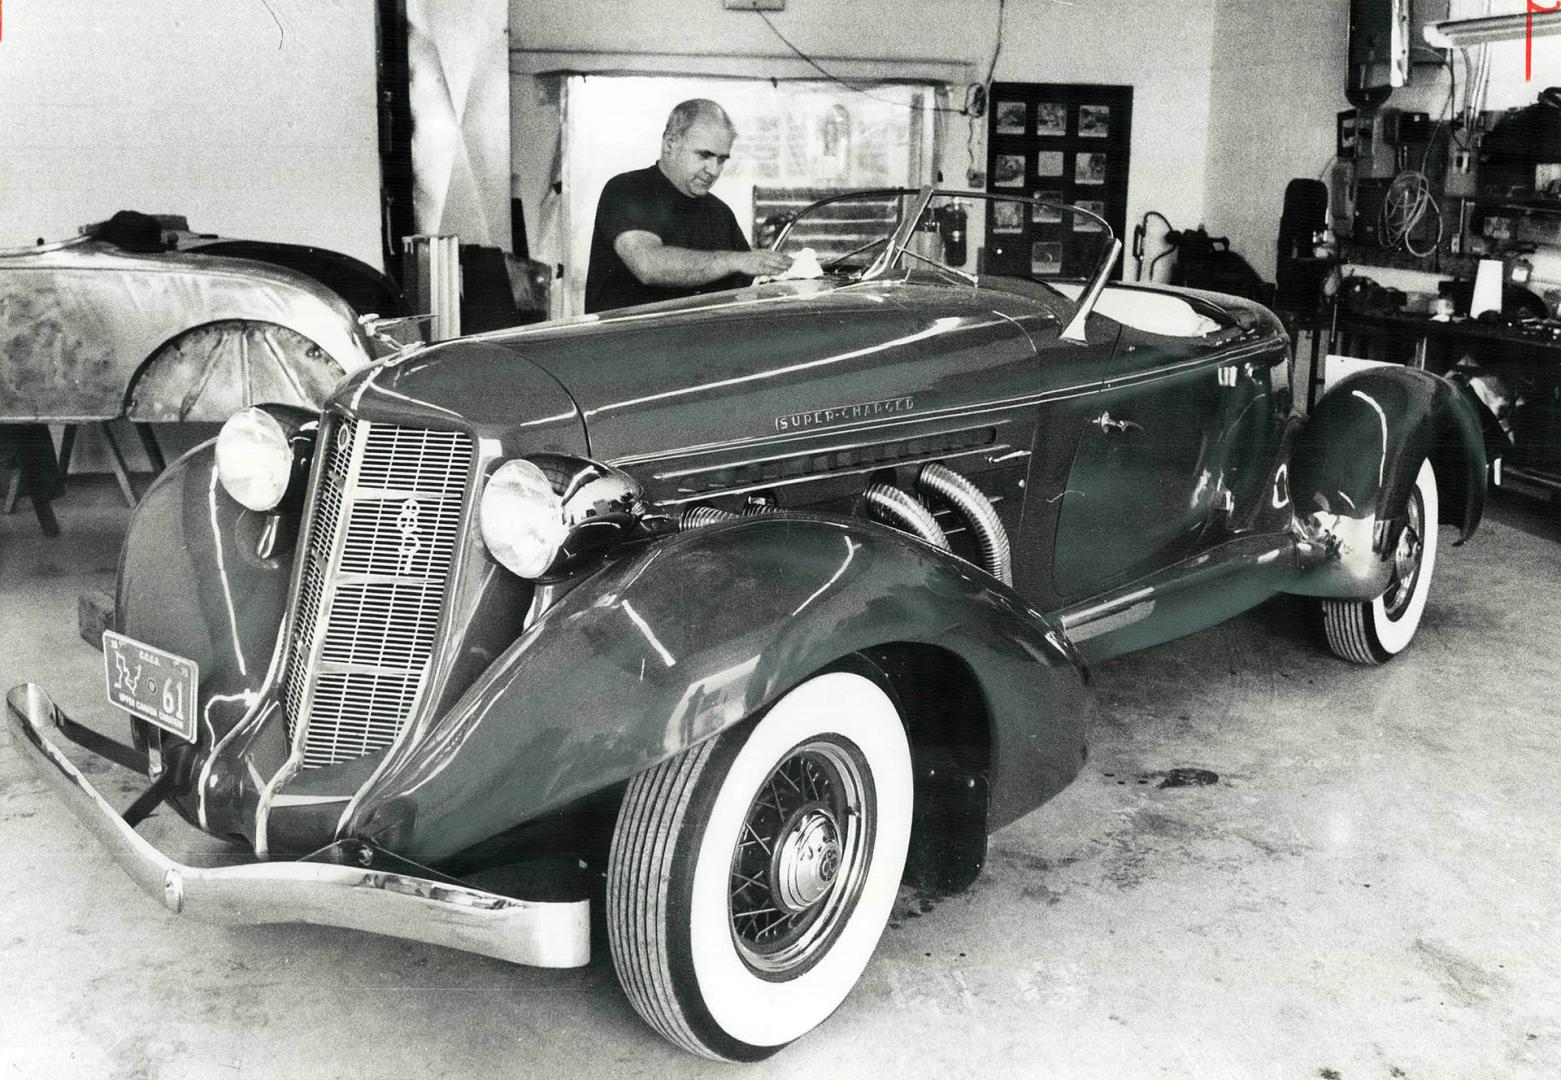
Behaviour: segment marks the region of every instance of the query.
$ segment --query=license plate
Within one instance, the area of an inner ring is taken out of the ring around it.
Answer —
[[[196,742],[196,719],[198,667],[195,662],[130,638],[107,629],[102,638],[108,701],[188,742]]]

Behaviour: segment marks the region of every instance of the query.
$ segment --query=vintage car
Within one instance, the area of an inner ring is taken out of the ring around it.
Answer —
[[[1054,280],[967,273],[960,213],[1006,197],[925,189],[833,197],[797,216],[774,242],[814,276],[421,347],[346,378],[319,414],[276,405],[246,409],[164,474],[137,509],[121,554],[116,631],[104,637],[109,698],[132,715],[133,746],[114,743],[67,718],[36,683],[7,696],[15,742],[143,886],[174,912],[238,923],[294,920],[374,930],[543,966],[587,962],[590,902],[603,900],[612,960],[634,1006],[653,1028],[690,1052],[739,1061],[766,1056],[830,1016],[868,964],[902,884],[960,889],[980,870],[987,834],[1036,809],[1080,771],[1093,703],[1089,664],[1211,626],[1282,592],[1316,598],[1332,649],[1364,665],[1384,662],[1409,644],[1428,598],[1441,523],[1468,537],[1482,516],[1486,469],[1479,425],[1453,385],[1414,369],[1377,369],[1342,381],[1304,418],[1291,411],[1286,334],[1263,307],[1211,294],[1107,283],[1120,247],[1098,217],[1072,228]],[[173,862],[133,828],[163,801],[197,827],[253,851],[259,860],[216,870]],[[150,789],[121,815],[51,741],[62,733],[152,777]],[[554,858],[576,842],[594,875]],[[1024,215],[1083,213],[1021,200]]]

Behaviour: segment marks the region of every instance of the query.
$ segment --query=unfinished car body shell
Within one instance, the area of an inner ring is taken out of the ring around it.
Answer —
[[[340,377],[370,364],[372,353],[351,309],[331,291],[303,275],[252,261],[177,252],[132,255],[105,242],[86,238],[0,253],[0,422],[60,422],[128,418],[139,421],[222,421],[240,406],[266,400],[316,409]]]

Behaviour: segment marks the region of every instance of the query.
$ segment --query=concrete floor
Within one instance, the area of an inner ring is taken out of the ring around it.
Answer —
[[[1554,847],[1561,825],[1556,779],[1561,750],[1556,644],[1561,638],[1561,531],[1548,508],[1514,499],[1497,504],[1470,546],[1442,548],[1432,600],[1415,647],[1382,670],[1361,670],[1330,658],[1307,627],[1304,606],[1283,599],[1222,627],[1097,669],[1104,707],[1088,768],[1060,798],[992,838],[988,870],[969,893],[936,903],[906,893],[859,988],[824,1027],[765,1063],[740,1069],[692,1059],[650,1033],[620,994],[602,942],[591,967],[562,973],[520,969],[480,957],[350,932],[301,927],[224,930],[179,920],[142,895],[21,768],[8,744],[0,757],[0,1077],[234,1078],[611,1076],[894,1077],[1480,1078],[1561,1076],[1561,879]],[[37,679],[76,717],[122,736],[124,723],[104,704],[100,654],[77,638],[75,602],[82,589],[110,589],[125,512],[111,486],[87,480],[57,505],[65,536],[47,543],[25,510],[0,522],[0,686]],[[200,847],[198,836],[165,813],[142,828],[167,851]],[[1216,772],[1212,786],[1160,786],[1177,767]],[[96,782],[128,799],[135,777],[96,765]]]

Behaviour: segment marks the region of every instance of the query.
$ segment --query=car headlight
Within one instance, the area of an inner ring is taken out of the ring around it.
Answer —
[[[549,570],[568,536],[562,500],[541,468],[529,460],[517,459],[504,463],[488,480],[481,498],[479,520],[481,534],[490,553],[509,570],[522,578],[538,578]]]
[[[217,438],[216,460],[219,479],[229,495],[242,505],[257,512],[271,511],[281,504],[301,474],[304,459],[293,446],[298,424],[286,424],[266,408],[248,407],[233,415],[223,426]]]

